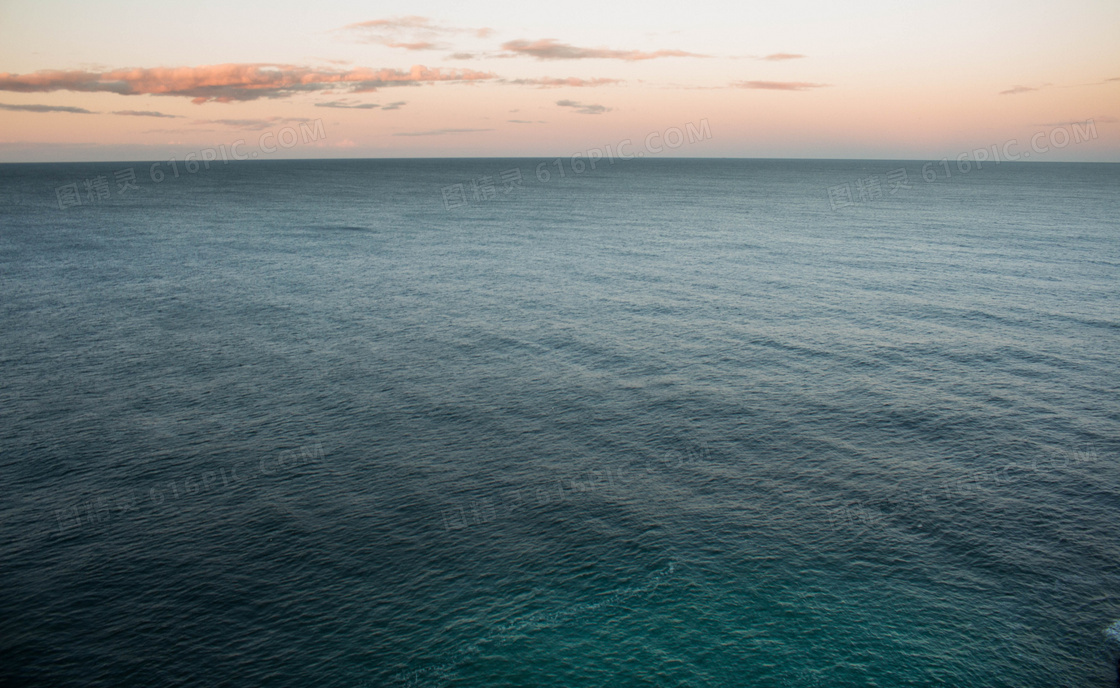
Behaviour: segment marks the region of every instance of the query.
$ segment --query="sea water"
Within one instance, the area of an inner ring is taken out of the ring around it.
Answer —
[[[1004,163],[960,173],[913,161],[617,160],[577,173],[566,159],[247,161],[173,172],[167,162],[0,166],[0,467],[0,674],[33,685],[514,686],[1113,686],[1118,646],[1105,631],[1120,617],[1120,165]]]

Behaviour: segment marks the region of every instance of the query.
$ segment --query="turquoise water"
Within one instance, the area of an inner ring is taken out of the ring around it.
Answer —
[[[624,160],[560,178],[551,160],[252,161],[151,180],[148,164],[0,165],[0,294],[3,383],[0,387],[0,657],[13,685],[596,686],[1111,686],[1116,684],[1120,417],[1120,166],[1008,163],[925,183],[919,161]],[[875,176],[882,193],[834,209],[830,189]],[[106,176],[110,196],[90,196],[83,181]],[[120,191],[113,174],[132,166],[137,188]],[[907,169],[907,186],[890,189],[887,172]],[[522,180],[508,189],[500,173],[518,169]],[[75,183],[80,205],[56,190]]]

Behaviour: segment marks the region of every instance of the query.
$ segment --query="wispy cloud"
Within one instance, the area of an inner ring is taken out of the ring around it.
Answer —
[[[344,101],[328,101],[314,104],[317,107],[336,108],[345,109],[372,109],[379,108],[380,104],[366,103],[348,103]]]
[[[243,130],[259,131],[279,124],[290,123],[308,122],[313,121],[307,118],[274,117],[268,118],[232,119],[217,119],[193,120],[190,124],[197,125],[202,125],[213,124]]]
[[[1050,84],[1044,84],[1043,86],[1033,87],[1031,86],[1017,85],[1010,89],[999,92],[999,95],[1015,95],[1029,92],[1038,91]]]
[[[471,81],[495,79],[491,73],[465,69],[444,70],[415,65],[409,70],[359,68],[348,70],[325,70],[299,66],[267,64],[224,64],[195,67],[138,69],[123,69],[104,72],[46,70],[27,74],[0,73],[0,90],[18,92],[48,92],[64,90],[83,92],[108,92],[123,95],[144,94],[189,97],[194,103],[248,101],[263,98],[284,98],[296,93],[333,90],[354,93],[368,92],[391,86],[408,86],[441,81]]]
[[[558,78],[546,77],[538,78],[527,78],[508,80],[504,80],[503,83],[518,85],[533,85],[544,88],[568,86],[573,87],[594,87],[621,83],[622,79],[604,78],[597,78],[585,79],[577,77]]]
[[[602,114],[612,109],[599,104],[585,104],[570,100],[565,100],[556,101],[557,106],[571,108],[575,109],[578,114],[595,115]]]
[[[418,16],[404,16],[366,21],[347,25],[338,30],[361,42],[381,44],[390,47],[412,50],[427,50],[446,49],[450,46],[445,42],[438,42],[434,39],[460,35],[472,35],[481,39],[494,32],[489,28],[466,28],[441,25],[426,17]]]
[[[127,116],[150,117],[161,118],[180,118],[181,116],[163,113],[156,111],[120,110],[122,111],[114,111],[112,114],[116,115]]]
[[[782,61],[798,59],[802,59],[806,57],[804,54],[782,53],[775,53],[757,59],[768,61]]]
[[[12,104],[4,104],[0,103],[0,109],[12,111],[18,111],[42,113],[53,112],[59,112],[79,114],[96,114],[96,113],[80,107],[64,106],[58,106],[31,104],[24,105]]]
[[[207,127],[183,127],[185,128],[171,129],[165,128],[144,130],[142,133],[147,134],[181,134],[186,131],[197,132],[210,132],[217,131],[216,129]]]
[[[467,33],[483,38],[493,33],[493,28],[477,28],[455,27],[437,24],[431,18],[413,15],[408,16],[377,19],[354,23],[344,26],[341,30],[369,31],[370,30],[386,32],[405,31],[424,31],[438,33],[462,34]]]
[[[709,57],[704,55],[677,50],[659,50],[648,52],[633,50],[616,50],[604,48],[584,48],[562,43],[552,39],[542,39],[537,41],[517,40],[505,42],[500,46],[509,53],[501,57],[528,56],[541,60],[585,59],[616,59],[628,61],[636,61],[668,57]]]
[[[1120,82],[1120,77],[1113,77],[1094,82],[1074,84],[1058,85],[1049,82],[1036,86],[1015,85],[1013,88],[998,92],[1001,95],[1015,95],[1043,90],[1050,87],[1061,88],[1069,88],[1073,86],[1096,86],[1107,85],[1111,82]]]
[[[384,106],[382,108],[384,111],[397,110],[408,103],[404,101],[397,101]]]
[[[391,42],[385,43],[388,47],[401,48],[414,51],[423,50],[428,50],[443,49],[447,46],[428,41],[415,41],[413,42]]]
[[[523,124],[536,124],[540,123],[543,124],[548,122],[542,121],[534,121],[514,119],[506,120],[510,123]]]
[[[375,29],[394,30],[405,29],[428,28],[432,26],[431,19],[425,17],[412,15],[414,16],[409,16],[397,17],[364,21],[350,24],[343,27],[344,30],[365,29]]]
[[[806,82],[762,81],[743,81],[733,83],[732,86],[739,88],[749,89],[772,90],[795,91],[802,91],[830,86],[829,84]]]
[[[1089,118],[1082,120],[1075,120],[1037,124],[1034,126],[1042,126],[1053,127],[1079,125],[1087,125],[1090,123],[1115,123],[1118,121],[1116,117],[1108,116],[1101,117]]]
[[[437,136],[443,135],[456,134],[480,132],[493,131],[493,129],[469,129],[465,128],[457,129],[443,129],[415,132],[402,132],[393,134],[393,136],[402,137]]]

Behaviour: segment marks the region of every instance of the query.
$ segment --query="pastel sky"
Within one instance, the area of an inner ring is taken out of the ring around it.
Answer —
[[[938,159],[1017,140],[1017,151],[1029,150],[1032,136],[1091,120],[1095,137],[1037,154],[1031,160],[1120,162],[1120,3],[1115,0],[1011,0],[710,2],[443,2],[272,1],[266,5],[225,0],[80,2],[61,0],[3,0],[0,4],[0,162],[157,160],[243,140],[254,144],[262,133],[321,119],[325,137],[283,150],[275,157],[555,156],[583,151],[706,120],[712,137],[663,152],[665,156]]]

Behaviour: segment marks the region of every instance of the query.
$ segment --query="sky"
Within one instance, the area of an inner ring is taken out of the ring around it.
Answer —
[[[223,2],[0,0],[0,162],[160,160],[218,147],[280,158],[567,156],[629,141],[627,151],[660,156],[938,160],[1008,153],[1033,161],[1120,161],[1120,1],[950,0],[920,3],[879,0],[755,2],[442,2],[274,1],[266,4]],[[661,145],[672,130],[689,130],[704,132],[672,148]]]

